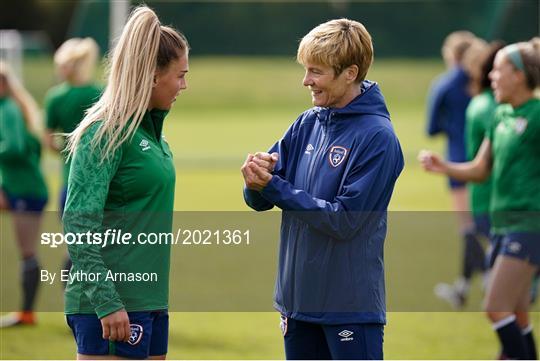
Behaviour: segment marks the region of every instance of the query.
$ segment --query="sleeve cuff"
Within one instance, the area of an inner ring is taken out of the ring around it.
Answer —
[[[108,315],[120,310],[124,308],[123,304],[119,299],[115,298],[105,303],[100,305],[95,308],[95,311],[99,319],[100,319]]]
[[[278,199],[275,197],[279,195],[279,184],[284,181],[278,176],[277,175],[273,175],[271,180],[270,181],[260,192],[263,197],[270,202],[274,204]]]

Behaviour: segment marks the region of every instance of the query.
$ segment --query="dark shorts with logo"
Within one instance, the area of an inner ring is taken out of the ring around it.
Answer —
[[[132,332],[129,342],[115,342],[102,339],[102,330],[101,323],[96,314],[75,314],[66,316],[67,322],[73,333],[77,344],[77,353],[87,355],[113,355],[126,358],[137,359],[144,359],[150,356],[158,356],[167,354],[168,342],[169,317],[167,311],[128,312]]]
[[[38,213],[42,212],[46,205],[48,200],[47,198],[26,197],[16,196],[10,194],[4,191],[6,197],[9,204],[10,210],[16,213],[25,213],[27,212]]]
[[[281,328],[284,338],[286,358],[289,360],[307,359],[318,360],[342,359],[340,360],[352,359],[361,360],[372,359],[383,360],[383,344],[384,326],[381,324],[362,324],[328,325],[318,324],[287,318],[281,315]]]
[[[524,260],[533,265],[540,266],[540,233],[526,232],[517,232],[515,233],[509,233],[503,237],[500,249],[499,254],[517,258]]]

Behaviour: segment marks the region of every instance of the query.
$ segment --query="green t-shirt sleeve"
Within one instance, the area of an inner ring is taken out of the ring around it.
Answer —
[[[14,103],[10,101],[5,101],[0,108],[0,159],[5,160],[13,160],[25,156],[26,139],[25,124],[22,113]]]
[[[71,169],[68,184],[68,195],[63,219],[65,233],[84,234],[88,232],[102,232],[104,210],[110,183],[119,166],[123,151],[119,149],[111,156],[101,163],[101,151],[105,143],[93,147],[91,143],[98,128],[97,124],[88,129],[83,135],[72,160]],[[84,243],[68,245],[69,254],[76,269],[85,273],[100,274],[97,282],[86,281],[82,283],[82,292],[87,296],[95,310],[99,319],[125,307],[112,281],[106,279],[108,268],[103,259],[101,246]]]

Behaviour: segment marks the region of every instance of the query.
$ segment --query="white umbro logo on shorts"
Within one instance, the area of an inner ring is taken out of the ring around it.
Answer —
[[[355,338],[349,336],[352,336],[354,332],[348,330],[344,330],[338,333],[338,335],[342,337],[340,340],[341,341],[351,341]]]
[[[148,150],[150,149],[150,145],[148,140],[144,139],[139,143],[141,144],[139,144],[143,152],[144,151]]]
[[[508,244],[508,250],[512,253],[519,253],[521,249],[521,244],[517,242],[512,242]]]
[[[306,148],[305,153],[306,154],[310,155],[311,153],[314,149],[313,145],[312,144],[308,144]]]

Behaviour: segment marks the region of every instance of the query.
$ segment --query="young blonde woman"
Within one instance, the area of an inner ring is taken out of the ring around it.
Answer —
[[[495,119],[473,161],[459,164],[442,160],[439,156],[427,151],[420,152],[419,158],[426,170],[447,175],[460,180],[480,182],[492,174],[492,192],[490,208],[492,231],[500,236],[500,248],[494,264],[485,298],[485,307],[488,317],[499,337],[504,355],[511,359],[537,359],[535,342],[527,315],[529,307],[531,282],[540,265],[540,229],[538,218],[540,207],[540,100],[534,97],[534,92],[540,85],[540,43],[535,41],[512,44],[497,52],[490,78],[496,101],[503,104],[495,110]]]
[[[41,144],[36,135],[40,120],[37,105],[33,99],[16,78],[10,67],[5,62],[0,62],[0,202],[1,208],[6,208],[11,211],[17,243],[19,248],[22,261],[22,290],[23,302],[21,312],[9,314],[0,318],[0,327],[5,327],[24,324],[34,324],[36,320],[33,310],[39,282],[40,267],[37,256],[37,242],[42,213],[48,198],[46,185],[40,168]]]
[[[63,219],[65,232],[79,234],[89,232],[102,235],[108,229],[118,229],[133,236],[134,242],[142,232],[171,232],[175,182],[175,171],[171,152],[162,135],[164,119],[180,91],[187,88],[185,77],[188,71],[188,43],[184,36],[170,27],[162,26],[153,10],[143,6],[133,11],[112,54],[107,85],[101,97],[88,111],[86,116],[69,138],[68,149],[72,161],[68,184],[67,201]],[[130,242],[126,244],[91,245],[87,243],[67,246],[73,265],[65,295],[65,312],[77,344],[78,359],[128,358],[143,359],[164,359],[167,353],[168,335],[168,296],[170,245],[152,245]]]

